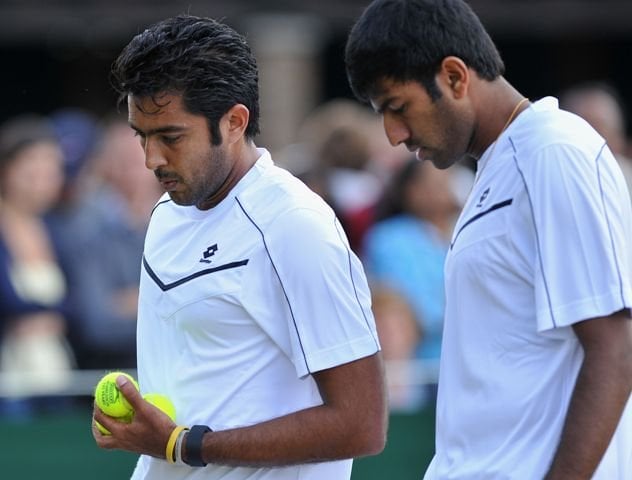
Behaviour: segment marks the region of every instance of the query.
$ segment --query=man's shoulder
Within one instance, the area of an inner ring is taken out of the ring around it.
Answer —
[[[513,132],[511,136],[514,149],[518,152],[535,152],[552,146],[567,147],[594,152],[602,148],[605,141],[584,119],[574,114],[558,108],[556,100],[552,98],[546,98],[533,104],[528,115]]]
[[[304,209],[314,210],[329,213],[331,210],[324,200],[290,172],[280,167],[270,165],[259,179],[236,196],[237,201],[242,209],[249,215],[262,222],[271,221],[283,215],[287,215],[294,211]]]

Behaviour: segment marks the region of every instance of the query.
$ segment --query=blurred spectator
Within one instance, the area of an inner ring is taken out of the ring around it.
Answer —
[[[73,209],[59,216],[56,230],[65,248],[64,258],[72,286],[70,294],[70,310],[73,321],[73,343],[81,368],[133,368],[136,364],[136,319],[139,275],[145,232],[151,211],[160,194],[159,185],[152,173],[145,168],[143,151],[125,119],[119,116],[106,120],[93,156],[88,161],[82,176],[78,180],[84,186],[76,188],[81,194]]]
[[[420,387],[415,384],[414,371],[414,364],[410,361],[415,358],[415,349],[423,333],[420,330],[420,325],[410,304],[403,296],[392,289],[378,284],[371,285],[372,307],[386,368],[386,376],[389,399],[389,407],[391,411],[409,411],[414,410],[420,406]]]
[[[353,250],[359,254],[364,234],[373,221],[375,204],[382,192],[382,185],[374,173],[369,170],[370,151],[367,134],[356,127],[341,127],[332,131],[324,141],[319,152],[319,159],[327,174],[327,189],[334,205],[336,205]]]
[[[44,217],[58,199],[63,183],[63,157],[50,123],[39,116],[21,116],[8,121],[0,128],[0,322],[2,341],[0,348],[0,369],[3,375],[2,390],[13,399],[2,402],[3,409],[12,413],[30,413],[40,403],[28,397],[32,394],[42,395],[64,389],[70,377],[70,371],[74,366],[72,353],[65,338],[66,324],[62,311],[67,291],[65,276],[58,262],[57,253]]]
[[[78,180],[84,171],[87,163],[93,154],[101,134],[101,130],[98,118],[90,112],[77,108],[61,108],[51,114],[52,124],[64,155],[64,163],[65,181],[61,199],[55,210],[68,207],[72,209],[74,204],[81,199],[80,188],[84,187],[83,182]]]
[[[376,222],[368,231],[365,238],[363,259],[370,279],[395,290],[411,304],[422,334],[416,353],[417,357],[428,360],[439,360],[444,310],[444,283],[443,268],[455,217],[458,212],[459,206],[454,194],[450,170],[438,170],[430,163],[412,159],[396,173],[378,206]]]
[[[303,151],[302,155],[303,171],[295,173],[320,194],[336,211],[348,236],[352,249],[358,253],[363,235],[373,219],[373,207],[383,191],[383,183],[375,171],[371,125],[375,123],[375,117],[364,107],[355,101],[336,99],[323,104],[310,114],[301,127],[298,136]],[[298,147],[294,146],[288,165],[296,156]]]
[[[627,145],[626,130],[626,119],[618,92],[609,84],[596,82],[580,84],[570,88],[563,92],[560,97],[560,107],[564,109],[577,114],[585,119],[606,141],[611,150],[619,162],[627,182],[629,192],[632,196],[632,159],[626,156]]]

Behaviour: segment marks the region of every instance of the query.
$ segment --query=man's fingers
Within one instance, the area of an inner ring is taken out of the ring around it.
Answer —
[[[103,427],[107,430],[111,432],[113,424],[115,425],[115,422],[117,422],[121,419],[116,419],[105,414],[99,408],[95,408],[93,415],[93,425],[96,421]]]
[[[140,404],[143,400],[141,395],[136,386],[129,378],[123,375],[119,375],[116,379],[117,386],[123,395],[130,405],[135,411]]]

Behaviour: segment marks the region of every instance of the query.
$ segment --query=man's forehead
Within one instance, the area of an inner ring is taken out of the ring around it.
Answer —
[[[384,79],[378,79],[371,86],[367,93],[369,99],[372,101],[385,95],[388,91],[388,82]]]
[[[183,108],[182,99],[181,95],[170,93],[161,93],[153,95],[143,95],[143,96],[131,94],[127,96],[128,110],[130,117],[135,112],[139,112],[146,115],[158,115],[166,113],[168,111],[176,111]]]

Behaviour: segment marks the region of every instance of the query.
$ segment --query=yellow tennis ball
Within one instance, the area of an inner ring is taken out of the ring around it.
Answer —
[[[144,399],[161,410],[171,418],[175,423],[176,413],[175,407],[171,401],[167,396],[157,393],[148,393],[143,396]]]
[[[104,427],[100,423],[95,420],[95,424],[98,430],[104,435],[111,435],[111,432]],[[125,417],[119,418],[116,420],[125,423],[131,423],[131,422],[133,418],[133,411],[131,414]]]
[[[97,405],[106,415],[120,419],[133,415],[133,409],[118,388],[115,380],[121,375],[128,377],[135,386],[138,391],[138,383],[129,375],[122,372],[112,372],[105,375],[98,383],[95,389],[95,401]]]

